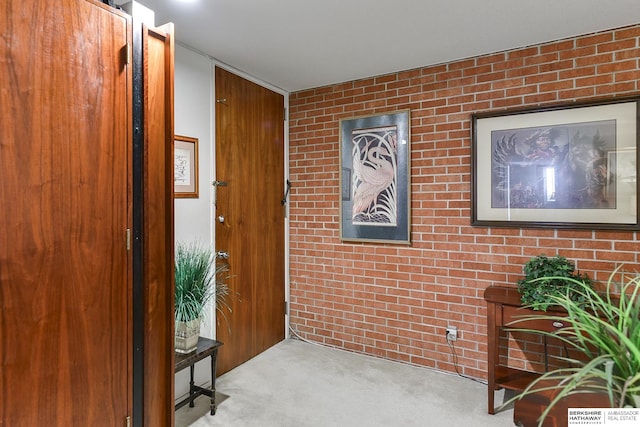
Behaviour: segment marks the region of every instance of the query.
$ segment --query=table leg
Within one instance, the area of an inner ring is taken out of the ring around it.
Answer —
[[[194,407],[194,400],[196,392],[195,393],[194,384],[194,366],[193,363],[190,367],[190,376],[189,397],[189,407]]]
[[[217,348],[211,355],[211,393],[212,391],[211,398],[211,410],[210,414],[215,415],[217,409],[216,402],[216,388],[215,386],[216,376]]]

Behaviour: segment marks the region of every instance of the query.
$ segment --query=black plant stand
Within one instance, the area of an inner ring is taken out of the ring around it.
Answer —
[[[197,348],[193,352],[185,354],[175,353],[175,365],[174,372],[176,373],[187,367],[190,367],[190,375],[189,396],[175,405],[175,411],[188,403],[190,407],[194,407],[193,401],[200,395],[205,395],[210,397],[211,401],[211,415],[215,415],[216,411],[215,385],[216,375],[216,364],[218,349],[223,343],[215,340],[199,337]],[[201,387],[194,384],[194,364],[207,357],[211,357],[211,389]]]

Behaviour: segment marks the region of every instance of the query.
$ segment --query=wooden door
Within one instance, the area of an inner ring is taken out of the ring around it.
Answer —
[[[230,276],[229,283],[235,297],[230,298],[232,312],[227,314],[228,324],[218,315],[217,338],[225,344],[218,356],[218,372],[223,373],[244,362],[284,339],[285,268],[284,263],[284,222],[285,208],[281,202],[284,191],[284,100],[283,96],[220,68],[215,69],[216,111],[216,179],[226,184],[216,187],[215,212],[215,239],[217,249],[229,253]]]
[[[130,258],[125,241],[130,224],[130,73],[124,47],[130,40],[130,19],[100,4],[83,0],[5,0],[0,7],[0,205],[0,385],[0,426],[122,426],[131,411],[131,301]]]

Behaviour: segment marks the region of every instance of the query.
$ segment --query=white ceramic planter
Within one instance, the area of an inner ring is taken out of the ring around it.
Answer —
[[[196,349],[198,341],[200,329],[200,318],[199,318],[186,322],[176,322],[175,329],[175,352],[184,354],[192,352]]]

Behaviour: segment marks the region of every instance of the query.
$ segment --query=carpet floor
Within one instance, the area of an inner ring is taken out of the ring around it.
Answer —
[[[215,416],[209,415],[209,399],[205,396],[198,397],[194,408],[184,407],[176,412],[176,427],[196,426],[255,427],[349,427],[354,426],[381,427],[394,426],[413,427],[502,427],[513,426],[513,409],[505,410],[494,415],[487,415],[487,386],[459,376],[361,355],[292,339],[288,339],[218,378],[216,383],[218,408]],[[496,394],[496,402],[501,402],[502,396]]]

